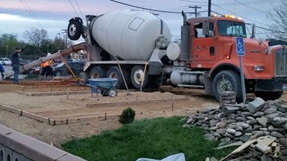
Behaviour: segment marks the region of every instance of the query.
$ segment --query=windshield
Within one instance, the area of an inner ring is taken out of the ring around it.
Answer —
[[[246,33],[245,24],[240,22],[228,21],[218,21],[218,31],[219,35],[223,36],[227,36],[242,37],[246,38]]]

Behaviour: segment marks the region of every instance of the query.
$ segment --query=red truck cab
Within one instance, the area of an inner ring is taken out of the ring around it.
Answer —
[[[200,18],[192,18],[187,21],[189,26],[188,51],[189,53],[187,63],[192,71],[208,71],[209,83],[205,83],[205,89],[210,88],[209,93],[220,99],[220,93],[227,90],[233,90],[237,95],[238,100],[242,99],[242,93],[240,82],[240,72],[239,57],[236,50],[236,37],[242,37],[244,41],[244,46],[245,52],[242,58],[243,64],[243,70],[246,86],[246,92],[253,92],[257,96],[266,99],[278,99],[283,93],[283,85],[287,83],[287,68],[286,63],[287,55],[286,47],[282,45],[269,46],[267,41],[262,42],[254,38],[248,38],[247,36],[246,25],[244,21],[233,16],[226,15],[221,17],[215,16]]]

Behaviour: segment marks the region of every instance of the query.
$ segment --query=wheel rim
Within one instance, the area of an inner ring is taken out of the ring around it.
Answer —
[[[56,76],[58,77],[62,75],[61,74],[60,72],[56,72]]]
[[[96,73],[92,75],[92,79],[97,78],[99,78],[100,77],[98,73]]]
[[[222,79],[222,80],[218,82],[217,87],[217,91],[220,93],[227,91],[232,91],[232,83],[228,80],[226,79]]]
[[[76,25],[75,24],[71,24],[71,26],[69,28],[69,33],[72,37],[73,36],[76,34]]]
[[[116,91],[114,90],[110,90],[109,92],[109,96],[113,97],[116,96]]]
[[[133,76],[134,80],[137,84],[141,84],[143,79],[144,73],[142,70],[138,69],[139,70],[136,70]]]
[[[111,72],[109,75],[109,79],[110,78],[118,79],[118,77],[116,73],[115,72]]]

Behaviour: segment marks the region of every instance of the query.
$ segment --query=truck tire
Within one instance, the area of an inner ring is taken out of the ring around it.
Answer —
[[[63,75],[62,74],[60,71],[56,71],[55,74],[55,76],[59,77]]]
[[[229,70],[225,70],[220,72],[215,76],[215,77],[213,81],[213,89],[214,95],[218,101],[220,101],[221,93],[225,91],[234,91],[236,95],[236,100],[237,102],[241,102],[243,100],[242,95],[241,81],[240,80],[239,75],[234,72],[234,71]]]
[[[82,82],[87,83],[88,83],[88,81],[90,77],[89,73],[86,71],[84,71],[83,74]]]
[[[161,76],[156,75],[152,75],[152,77],[150,74],[148,82],[147,87],[152,89],[155,90],[159,89],[159,88],[161,84]]]
[[[278,99],[283,95],[284,91],[271,92],[261,91],[255,91],[254,93],[256,97],[259,97],[266,101],[269,100],[274,100]]]
[[[133,67],[131,74],[131,80],[134,87],[139,90],[141,89],[141,85],[142,79],[144,76],[144,67],[142,66],[137,65]],[[149,79],[148,76],[147,71],[145,74],[145,78],[143,83],[142,85],[142,89],[144,89],[147,85]]]
[[[107,77],[109,78],[113,78],[118,80],[115,86],[117,88],[125,88],[125,86],[122,75],[121,74],[119,67],[115,66],[112,67],[111,66],[107,72]]]
[[[80,21],[74,20],[72,21],[70,21],[68,27],[67,32],[69,39],[74,40],[78,40],[80,37],[82,33],[82,23]]]
[[[106,76],[104,69],[98,66],[97,67],[93,67],[90,72],[90,79],[103,78]]]

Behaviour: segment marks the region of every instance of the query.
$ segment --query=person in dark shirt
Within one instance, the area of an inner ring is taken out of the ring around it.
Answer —
[[[2,79],[3,81],[4,77],[5,69],[1,63],[0,64],[0,70]]]
[[[19,77],[20,67],[20,58],[19,60],[21,49],[17,48],[15,48],[15,50],[12,55],[11,59],[12,65],[13,71],[14,69],[14,79],[13,83],[15,84],[19,84],[18,75]]]

